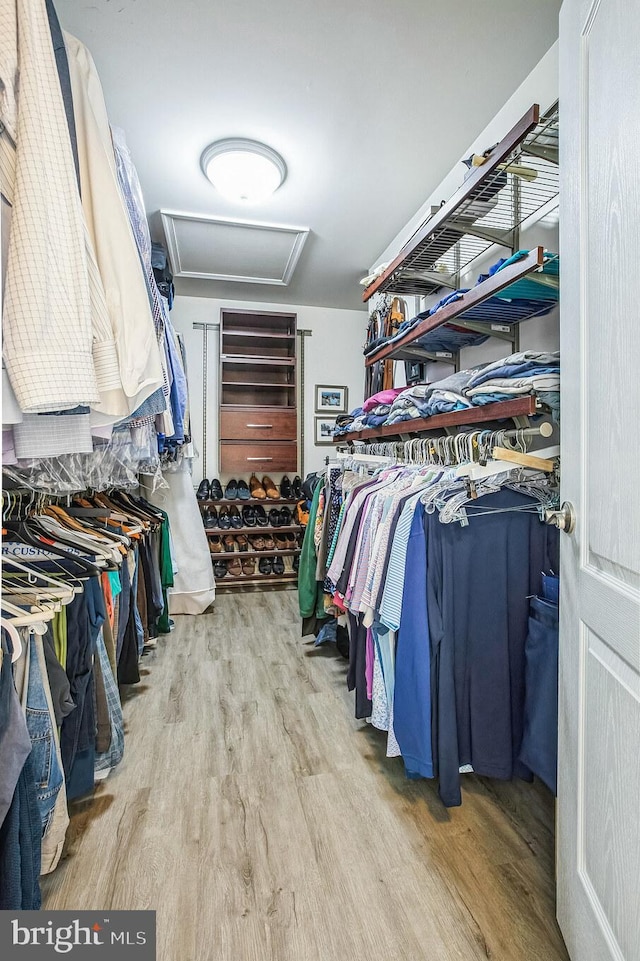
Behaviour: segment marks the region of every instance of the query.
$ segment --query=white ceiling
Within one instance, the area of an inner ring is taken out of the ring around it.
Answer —
[[[184,278],[178,282],[178,292],[203,296],[343,307],[362,307],[358,280],[478,135],[556,39],[560,0],[343,0],[121,0],[55,0],[63,27],[81,38],[93,53],[103,84],[112,123],[124,128],[140,176],[155,237],[162,238],[159,208],[201,215],[231,217],[311,228],[311,232],[288,288]],[[206,144],[225,137],[245,137],[265,142],[283,155],[289,169],[286,183],[268,202],[250,207],[229,202],[216,193],[200,171],[199,158]]]

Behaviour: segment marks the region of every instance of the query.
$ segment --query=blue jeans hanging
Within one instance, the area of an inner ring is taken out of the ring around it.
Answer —
[[[529,628],[526,644],[524,731],[519,759],[556,794],[557,774],[558,696],[558,604],[552,600],[558,579],[546,576],[543,593],[548,597],[532,597],[530,604]]]
[[[57,732],[54,728],[54,720],[50,712],[44,684],[49,682],[45,671],[43,671],[44,655],[42,636],[31,634],[29,642],[29,667],[27,697],[25,714],[32,745],[31,757],[35,779],[37,797],[42,823],[42,835],[47,830],[56,802],[57,796],[63,784],[64,778],[56,747]]]

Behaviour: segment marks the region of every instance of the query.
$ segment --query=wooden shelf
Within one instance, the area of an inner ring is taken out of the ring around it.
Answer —
[[[435,415],[427,418],[408,420],[391,425],[384,425],[378,428],[369,428],[334,438],[334,443],[339,444],[351,441],[363,441],[384,438],[400,437],[400,435],[421,433],[453,426],[470,426],[491,421],[531,415],[537,413],[535,395],[526,395],[517,399],[488,404],[470,409]]]
[[[235,536],[243,534],[257,536],[262,533],[266,532],[271,535],[281,533],[300,533],[305,529],[300,526],[293,526],[274,527],[270,525],[269,526],[255,527],[231,528],[227,529],[213,528],[205,528],[205,532],[207,536],[223,536],[230,535]]]
[[[274,340],[283,340],[294,341],[296,336],[295,334],[280,333],[274,333],[248,330],[240,331],[224,330],[223,335],[224,337],[247,338],[249,339],[254,338]]]
[[[281,575],[268,574],[240,575],[226,575],[222,578],[216,578],[216,590],[223,589],[234,586],[274,586],[280,584],[293,584],[297,582],[298,576],[296,571],[285,573]]]
[[[557,200],[559,188],[558,165],[558,109],[556,104],[547,115],[541,117],[539,105],[534,104],[493,150],[482,165],[475,168],[453,195],[424,222],[385,270],[362,293],[365,303],[376,293],[389,291],[399,295],[426,295],[447,286],[458,286],[454,276],[466,269],[473,260],[495,244],[515,250],[519,225]],[[529,167],[535,175],[528,180],[500,170],[504,163]],[[443,264],[450,276],[438,272]],[[494,208],[491,202],[495,197],[498,201]]]
[[[295,390],[297,385],[293,384],[283,383],[269,383],[254,381],[222,381],[221,386],[226,388],[231,387],[257,387],[262,389]]]
[[[271,508],[272,506],[296,504],[302,499],[302,494],[300,498],[288,498],[268,499],[264,500],[260,499],[226,499],[214,500],[210,499],[197,501],[202,506],[213,507],[227,506],[225,507],[235,506],[240,509],[244,506],[262,506]]]
[[[224,560],[239,559],[254,558],[280,556],[294,556],[301,553],[301,548],[291,549],[279,549],[276,548],[272,549],[260,551],[253,550],[241,552],[237,551],[231,552],[211,552],[211,557],[215,560]]]
[[[241,355],[224,353],[220,356],[225,366],[234,365],[259,365],[265,367],[271,366],[276,367],[288,366],[291,367],[295,366],[296,361],[296,357],[275,357],[264,355]]]
[[[481,283],[471,288],[461,299],[443,307],[432,316],[427,317],[417,324],[402,337],[365,357],[365,366],[371,366],[378,361],[390,358],[397,360],[414,359],[419,360],[419,345],[414,346],[412,353],[402,356],[408,347],[421,337],[449,323],[459,323],[465,313],[534,271],[542,267],[544,263],[544,248],[540,246],[531,250],[525,258],[497,272]],[[487,335],[492,335],[492,325],[488,323],[476,323],[473,329],[486,330]],[[504,332],[504,324],[497,323],[500,332]]]

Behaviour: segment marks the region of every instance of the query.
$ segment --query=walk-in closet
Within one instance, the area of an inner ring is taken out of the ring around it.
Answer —
[[[141,961],[419,961],[640,961],[640,512],[634,486],[639,472],[640,357],[632,270],[640,253],[638,155],[640,12],[631,0],[365,4],[240,0],[236,4],[0,0],[0,285],[3,338],[2,574],[0,669],[0,957],[88,955],[93,947]]]

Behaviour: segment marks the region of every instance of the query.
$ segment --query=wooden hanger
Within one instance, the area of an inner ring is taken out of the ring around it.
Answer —
[[[492,452],[492,456],[494,460],[504,461],[548,473],[552,473],[555,467],[554,461],[527,454],[501,447],[493,447]]]

